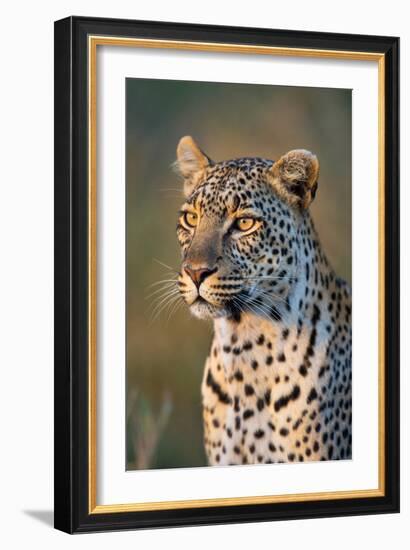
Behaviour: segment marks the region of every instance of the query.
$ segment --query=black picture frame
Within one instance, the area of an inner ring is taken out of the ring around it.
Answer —
[[[370,36],[214,26],[76,17],[69,17],[55,23],[55,486],[55,528],[70,533],[145,528],[265,521],[399,512],[399,39],[394,37]],[[88,332],[89,297],[88,246],[89,197],[87,188],[88,168],[88,77],[87,40],[90,35],[97,35],[217,43],[382,53],[385,58],[385,229],[385,324],[385,495],[380,497],[197,508],[133,512],[89,513],[89,464],[88,445],[89,423]]]

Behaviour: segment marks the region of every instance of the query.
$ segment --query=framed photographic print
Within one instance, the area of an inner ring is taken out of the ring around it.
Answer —
[[[397,512],[399,508],[399,249],[398,98],[399,38],[71,17],[55,23],[55,527],[69,533],[108,530]]]

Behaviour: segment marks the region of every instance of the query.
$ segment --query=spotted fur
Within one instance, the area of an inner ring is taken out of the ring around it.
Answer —
[[[210,465],[294,462],[351,458],[351,294],[347,284],[336,276],[322,249],[308,209],[316,193],[319,165],[316,157],[307,151],[299,150],[288,153],[276,162],[259,158],[246,158],[214,163],[202,152],[191,138],[185,137],[179,143],[177,166],[184,178],[186,201],[181,210],[177,233],[182,252],[182,266],[178,282],[180,292],[193,314],[201,318],[212,318],[214,325],[214,337],[205,366],[202,389],[205,448]],[[237,231],[236,220],[241,217],[250,218],[256,222],[250,232]],[[184,221],[187,212],[192,213],[198,224],[191,228]]]

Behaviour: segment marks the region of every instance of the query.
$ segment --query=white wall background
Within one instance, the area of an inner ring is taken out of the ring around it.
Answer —
[[[410,34],[404,2],[399,0],[363,2],[348,0],[337,4],[323,0],[283,2],[208,0],[202,2],[154,0],[139,2],[127,0],[72,0],[64,5],[50,0],[32,2],[13,1],[3,5],[0,52],[0,152],[0,368],[2,374],[0,388],[0,541],[4,548],[30,547],[83,548],[98,544],[101,549],[119,545],[123,548],[156,548],[162,546],[172,549],[233,547],[238,550],[262,544],[267,547],[343,549],[365,547],[374,550],[395,546],[402,549],[409,536],[410,506],[408,465],[410,461],[409,399],[404,396],[410,389],[408,369],[409,357],[409,192],[409,163],[405,153],[409,151],[409,97]],[[398,515],[347,518],[103,534],[72,537],[52,530],[52,414],[53,320],[52,316],[53,224],[53,21],[72,14],[93,16],[339,32],[401,36],[402,130],[402,283],[402,513]]]

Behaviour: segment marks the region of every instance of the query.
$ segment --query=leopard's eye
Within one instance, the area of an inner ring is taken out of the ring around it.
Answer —
[[[197,226],[198,224],[198,216],[196,213],[192,212],[185,212],[183,215],[183,220],[187,226],[192,228]]]
[[[238,218],[235,223],[235,227],[239,230],[245,232],[250,230],[255,226],[256,222],[256,220],[252,218],[247,218],[243,217],[245,218]]]

